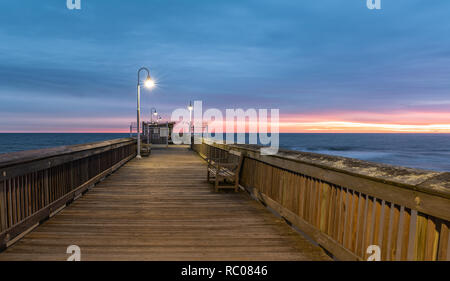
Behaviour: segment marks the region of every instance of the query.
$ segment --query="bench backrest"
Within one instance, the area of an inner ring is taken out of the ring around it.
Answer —
[[[229,154],[234,156],[236,156],[232,158],[235,158],[236,162],[235,162],[237,165],[235,170],[236,174],[239,174],[240,171],[243,163],[244,157],[244,156],[241,152],[233,150],[228,150]]]

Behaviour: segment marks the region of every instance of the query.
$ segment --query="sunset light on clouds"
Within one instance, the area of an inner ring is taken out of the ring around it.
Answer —
[[[323,113],[316,115],[312,114],[284,116],[281,120],[280,125],[280,131],[285,133],[306,132],[311,132],[362,133],[450,133],[450,112],[421,112],[414,111],[410,112],[387,113],[361,112],[347,112]]]
[[[391,113],[363,112],[359,111],[347,112],[342,112],[337,111],[328,113],[280,114],[280,133],[450,133],[450,112],[429,112],[407,111]],[[35,118],[30,118],[26,116],[8,120],[4,114],[4,118],[0,119],[0,124],[5,132],[61,132],[72,133],[74,132],[125,133],[129,132],[130,119],[126,116],[118,117],[64,117],[56,118],[49,116],[43,116]],[[223,110],[224,119],[223,127],[226,128],[225,115],[225,110]],[[249,119],[246,119],[246,131],[248,132]],[[166,117],[163,121],[167,121]]]

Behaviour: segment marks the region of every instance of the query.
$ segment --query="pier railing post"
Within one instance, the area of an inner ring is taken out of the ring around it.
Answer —
[[[150,143],[150,124],[147,124],[146,130],[147,138],[147,145],[151,144]]]
[[[136,158],[140,159],[141,157],[140,151],[141,147],[141,143],[140,128],[140,85],[138,82],[137,89],[137,154]]]
[[[6,194],[6,185],[5,181],[1,182],[0,183],[0,218],[1,222],[0,227],[0,232],[1,232],[7,228],[7,223],[6,214],[7,216],[6,207],[6,202],[5,198]]]
[[[167,134],[166,139],[166,147],[168,147],[168,141],[169,131],[168,120],[166,123]]]

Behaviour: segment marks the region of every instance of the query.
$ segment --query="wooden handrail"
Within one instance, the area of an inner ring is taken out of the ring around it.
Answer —
[[[310,153],[282,150],[276,155],[260,155],[258,146],[248,145],[226,145],[203,141],[203,144],[193,144],[192,148],[200,154],[207,157],[212,153],[221,155],[230,150],[238,150],[245,155],[240,182],[255,198],[275,211],[306,234],[339,259],[344,260],[366,260],[369,255],[366,251],[369,245],[380,246],[382,260],[450,260],[449,244],[450,208],[450,173],[429,171],[374,163],[347,158]]]
[[[31,151],[17,152],[0,155],[0,251],[4,249],[11,244],[25,232],[53,215],[82,194],[96,183],[134,157],[136,153],[136,140],[131,138],[119,139],[79,145],[67,146]]]
[[[56,147],[35,150],[31,150],[8,153],[4,154],[0,154],[0,169],[10,166],[24,163],[43,159],[52,157],[53,156],[59,156],[96,149],[125,144],[135,141],[135,138],[119,138],[121,139],[116,139],[98,142]]]

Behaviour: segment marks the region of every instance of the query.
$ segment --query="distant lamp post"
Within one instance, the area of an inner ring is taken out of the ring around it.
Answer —
[[[158,113],[157,112],[156,108],[152,107],[150,112],[151,114],[151,125],[153,122],[153,116],[154,116],[156,117]]]
[[[145,67],[143,67],[138,70],[137,96],[137,154],[136,159],[141,159],[142,158],[140,152],[141,148],[141,144],[140,119],[140,90],[141,82],[140,75],[141,71],[145,70],[147,72],[147,76],[145,82],[144,81],[144,86],[148,88],[152,88],[155,84],[153,80],[151,78],[149,69]]]
[[[191,100],[190,103],[188,107],[189,113],[190,114],[189,119],[189,133],[191,133],[192,123],[192,113],[193,109],[192,102]]]

